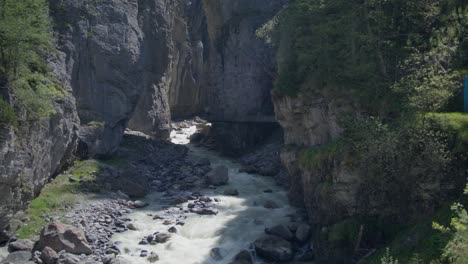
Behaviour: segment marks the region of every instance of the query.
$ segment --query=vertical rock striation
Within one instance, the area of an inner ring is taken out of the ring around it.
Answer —
[[[265,0],[245,0],[219,1],[203,0],[203,8],[206,16],[207,32],[207,38],[204,43],[205,51],[205,69],[206,77],[203,84],[204,112],[208,120],[213,122],[212,134],[227,151],[236,153],[241,152],[265,139],[276,127],[270,93],[273,86],[273,81],[276,70],[274,51],[264,40],[256,36],[256,30],[276,15],[286,2],[282,0],[271,1]]]

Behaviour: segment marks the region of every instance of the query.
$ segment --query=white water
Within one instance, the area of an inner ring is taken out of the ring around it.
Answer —
[[[6,258],[9,253],[8,253],[6,245],[5,247],[0,247],[0,261],[1,261],[5,258]]]
[[[233,257],[242,250],[250,248],[253,241],[264,234],[264,229],[278,224],[288,224],[290,215],[296,211],[288,205],[286,191],[276,185],[272,178],[238,172],[239,166],[227,159],[220,157],[217,153],[187,145],[190,149],[190,155],[201,158],[208,158],[213,166],[223,165],[228,167],[230,179],[228,186],[218,188],[214,190],[209,189],[199,190],[201,194],[221,199],[216,207],[219,211],[218,215],[212,216],[202,216],[190,213],[186,214],[185,225],[181,226],[177,225],[178,233],[172,235],[169,241],[164,244],[150,245],[138,245],[139,241],[144,237],[157,231],[164,232],[173,225],[163,225],[161,220],[153,220],[148,214],[164,216],[164,211],[162,207],[164,198],[161,193],[155,193],[148,196],[146,200],[150,205],[142,210],[138,210],[128,216],[138,230],[115,234],[112,240],[122,242],[118,245],[123,257],[133,263],[150,263],[144,258],[140,257],[141,250],[158,253],[160,260],[155,263],[168,264],[225,264],[230,263]],[[177,144],[189,144],[188,136],[195,132],[195,127],[183,129],[183,133],[172,132],[171,137],[173,142]],[[224,196],[223,193],[226,187],[235,187],[241,194],[237,197]],[[223,259],[217,261],[210,257],[210,251],[214,248],[219,248]],[[262,204],[267,200],[275,201],[280,207],[279,209],[265,209]],[[271,189],[274,193],[263,193],[267,189]],[[258,259],[255,263],[262,263]]]

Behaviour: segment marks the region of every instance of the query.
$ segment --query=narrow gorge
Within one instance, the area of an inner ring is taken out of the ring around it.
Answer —
[[[171,264],[352,263],[375,264],[468,263],[468,219],[465,208],[468,161],[468,116],[463,110],[463,76],[468,73],[468,5],[467,1],[255,0],[0,0],[0,263],[34,263],[57,264],[93,263],[118,264],[161,263]]]

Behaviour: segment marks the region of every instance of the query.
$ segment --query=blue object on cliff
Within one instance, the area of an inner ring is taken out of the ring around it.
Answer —
[[[468,75],[465,75],[464,80],[465,85],[464,90],[464,112],[467,113],[468,113]]]

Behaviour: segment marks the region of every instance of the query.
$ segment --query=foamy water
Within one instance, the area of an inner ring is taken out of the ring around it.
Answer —
[[[8,253],[6,245],[5,247],[0,247],[0,261],[1,261],[5,258],[6,258],[9,253]]]
[[[290,215],[296,211],[289,206],[286,191],[276,185],[272,178],[238,172],[240,166],[218,155],[217,153],[188,145],[191,156],[209,159],[213,167],[220,165],[228,167],[230,180],[227,186],[220,187],[214,190],[210,189],[198,190],[204,195],[220,199],[219,203],[215,206],[219,213],[213,216],[203,216],[191,213],[182,214],[188,218],[181,218],[185,225],[176,225],[178,232],[171,235],[170,240],[164,244],[150,245],[138,245],[142,238],[156,232],[166,232],[171,225],[164,225],[162,220],[153,220],[154,215],[164,216],[164,196],[160,193],[149,194],[146,199],[150,205],[129,215],[137,230],[113,235],[112,241],[120,241],[119,248],[122,253],[122,257],[134,263],[150,263],[147,259],[140,256],[141,249],[158,254],[160,259],[157,263],[166,264],[207,264],[211,263],[224,264],[230,263],[233,257],[242,250],[252,248],[252,242],[259,237],[264,234],[264,229],[278,224],[288,224]],[[173,132],[170,137],[175,144],[189,144],[188,136],[196,131],[195,127],[185,128],[182,132]],[[275,201],[281,207],[277,209],[267,209],[262,206],[266,200]],[[239,196],[235,197],[223,195],[225,188],[236,188],[239,192]],[[209,255],[213,248],[218,248],[222,259],[218,260]],[[272,189],[274,193],[263,193],[268,189]],[[187,203],[184,203],[182,208],[186,209]],[[258,259],[255,263],[263,263]]]

